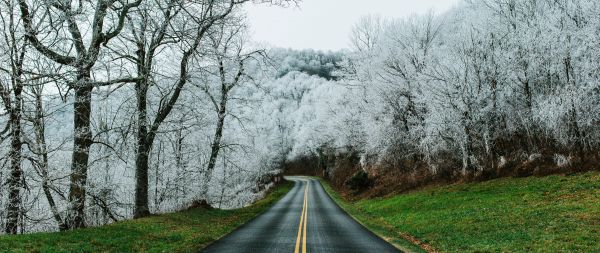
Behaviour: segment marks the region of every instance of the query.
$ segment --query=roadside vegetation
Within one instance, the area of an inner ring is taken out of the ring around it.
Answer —
[[[325,188],[340,205],[351,215],[377,234],[402,247],[407,247],[407,241],[412,241],[427,250],[408,248],[415,251],[458,252],[596,252],[600,243],[600,172],[590,172],[585,174],[556,175],[544,177],[506,178],[479,183],[459,184],[424,189],[403,194],[379,198],[348,201],[326,183]]]
[[[196,252],[216,240],[229,233],[238,227],[266,210],[285,195],[293,187],[293,182],[287,182],[275,188],[263,199],[248,207],[232,210],[226,210],[197,208],[175,213],[152,216],[145,218],[114,223],[106,226],[54,233],[42,233],[23,235],[12,235],[0,237],[0,252]]]

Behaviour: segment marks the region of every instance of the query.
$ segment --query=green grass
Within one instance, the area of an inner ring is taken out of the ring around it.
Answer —
[[[346,202],[334,193],[334,198],[353,216],[375,232],[395,242],[403,238],[400,233],[408,234],[442,252],[600,252],[600,172],[592,172],[577,175],[500,179],[481,183],[459,184],[423,190],[386,198],[362,200],[352,203]]]
[[[248,207],[235,210],[212,210],[198,209],[169,214],[159,215],[141,219],[118,222],[110,225],[58,233],[44,233],[10,236],[0,236],[0,252],[195,252],[205,247],[212,242],[219,239],[264,211],[285,195],[292,187],[293,183],[287,182],[275,189],[263,199]]]

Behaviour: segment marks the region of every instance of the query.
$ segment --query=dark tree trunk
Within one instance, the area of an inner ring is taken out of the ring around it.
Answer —
[[[532,109],[533,104],[532,99],[533,101],[532,94],[529,80],[527,80],[523,82],[523,91],[524,89],[526,108],[527,106],[528,111],[531,111]]]
[[[533,113],[532,109],[533,105],[532,99],[533,101],[530,82],[527,76],[524,81],[522,81],[523,86],[523,90],[525,97],[525,104],[527,112],[527,120],[531,121],[524,124],[528,125],[535,125],[533,121]],[[522,146],[524,146],[526,152],[529,153],[533,152],[536,148],[536,144],[534,138],[534,133],[530,132],[533,130],[525,126],[526,134],[526,144]]]
[[[74,146],[72,158],[69,199],[70,207],[68,221],[70,229],[82,228],[85,227],[85,207],[86,191],[87,175],[89,155],[89,150],[92,143],[92,135],[90,127],[92,86],[88,85],[90,74],[89,70],[79,70],[78,81],[75,88],[74,115]]]
[[[574,103],[573,98],[571,98],[570,120],[569,129],[570,132],[574,139],[574,144],[576,148],[577,152],[580,157],[581,160],[585,160],[586,157],[585,152],[585,144],[583,140],[583,135],[580,129],[578,121],[578,116],[577,109]]]
[[[150,214],[148,202],[149,179],[148,181],[149,159],[149,153],[153,140],[149,139],[147,121],[147,93],[148,85],[145,79],[136,83],[137,107],[138,114],[137,120],[138,122],[137,137],[136,168],[136,180],[135,197],[134,218],[139,218],[149,216]]]
[[[220,101],[218,113],[218,120],[213,139],[211,146],[211,153],[208,164],[207,169],[204,173],[204,178],[205,187],[203,188],[201,197],[207,199],[208,189],[208,184],[210,180],[212,175],[212,171],[214,170],[220,149],[226,115],[227,95],[228,90],[224,85],[223,87],[221,101]]]
[[[490,128],[488,149],[488,159],[492,170],[497,171],[498,168],[497,163],[497,157],[498,155],[496,151],[496,136],[498,136],[498,132],[502,132],[501,127],[498,126],[499,120],[497,105],[497,87],[498,83],[495,77],[490,81],[490,86],[492,94],[492,112],[491,119],[488,125]]]
[[[217,160],[220,149],[224,123],[225,115],[220,112],[219,114],[219,118],[217,126],[215,131],[215,135],[213,141],[211,145],[211,154],[208,165],[208,170],[211,171],[215,168],[216,164],[216,160]]]
[[[464,168],[463,174],[466,175],[474,173],[476,169],[475,165],[471,157],[473,154],[473,141],[471,127],[472,118],[469,112],[471,107],[469,105],[469,111],[463,112],[464,122],[464,130],[466,137],[465,141],[464,154],[465,164],[463,164]]]
[[[148,171],[149,167],[148,160],[148,148],[146,144],[140,145],[138,143],[138,152],[136,156],[136,178],[135,201],[134,218],[139,218],[149,216],[150,214],[148,202]]]
[[[210,176],[216,165],[216,163],[220,149],[226,115],[227,94],[225,92],[222,97],[218,114],[218,120],[213,141],[211,145],[211,154],[209,160],[208,166],[204,176],[205,180],[205,183],[208,183],[207,180],[210,180]]]

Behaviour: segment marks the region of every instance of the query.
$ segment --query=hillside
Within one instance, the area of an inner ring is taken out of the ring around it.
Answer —
[[[358,220],[381,236],[403,247],[407,245],[407,239],[431,251],[440,252],[593,252],[599,250],[600,240],[600,173],[590,172],[585,174],[557,175],[545,177],[505,178],[480,183],[456,184],[442,187],[428,188],[408,193],[381,198],[365,199],[352,202],[345,200],[328,185],[327,190],[344,209]]]

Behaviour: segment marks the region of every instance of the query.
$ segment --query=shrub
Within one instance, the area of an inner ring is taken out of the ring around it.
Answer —
[[[368,189],[371,185],[371,181],[369,178],[368,173],[363,170],[359,170],[351,177],[345,182],[346,187],[347,186],[356,193]]]

